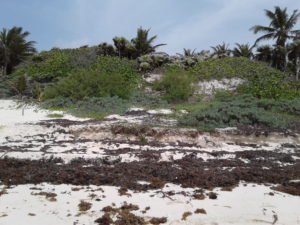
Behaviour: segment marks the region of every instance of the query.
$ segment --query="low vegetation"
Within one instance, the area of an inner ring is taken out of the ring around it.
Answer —
[[[250,94],[259,98],[286,98],[291,99],[300,96],[299,83],[295,82],[290,79],[289,75],[271,67],[264,63],[252,60],[242,57],[224,57],[226,58],[210,59],[199,63],[188,70],[195,75],[200,80],[232,78],[239,78],[243,79],[247,82],[239,88],[239,91],[244,94]]]
[[[112,44],[102,43],[96,46],[84,46],[74,49],[65,49],[53,48],[52,50],[35,53],[35,42],[26,40],[29,34],[20,28],[2,29],[0,37],[0,65],[1,69],[0,84],[0,98],[6,98],[12,96],[25,97],[41,104],[44,108],[65,110],[79,116],[99,118],[113,113],[124,114],[130,107],[157,108],[167,107],[175,110],[174,117],[184,114],[179,110],[185,110],[190,113],[180,118],[180,125],[209,128],[246,125],[276,128],[289,128],[291,123],[298,120],[299,114],[300,82],[299,84],[300,58],[299,42],[300,32],[294,29],[300,14],[296,9],[290,16],[285,9],[275,7],[274,11],[266,10],[266,14],[271,23],[268,27],[257,25],[252,28],[255,34],[263,32],[267,34],[258,38],[254,45],[236,43],[234,48],[230,50],[230,45],[225,43],[211,47],[214,52],[184,49],[184,53],[171,56],[165,53],[155,52],[157,48],[165,44],[155,44],[156,36],[150,36],[150,29],[137,28],[136,36],[129,40],[123,37],[113,37]],[[235,91],[214,91],[215,97],[196,92],[196,84],[202,81],[215,80],[223,80],[227,78],[237,78],[244,81]],[[141,76],[155,69],[163,74],[160,79],[151,84],[143,81]],[[263,39],[275,39],[275,46],[260,46],[256,45]],[[59,115],[50,114],[51,118]]]
[[[83,117],[97,118],[101,118],[110,114],[118,114],[122,115],[126,113],[130,107],[142,107],[146,109],[165,107],[168,107],[168,103],[153,95],[140,92],[133,92],[128,99],[124,99],[117,96],[109,97],[86,97],[81,100],[77,100],[73,98],[58,97],[53,99],[45,100],[41,105],[43,108],[51,110],[63,110],[76,116]]]
[[[138,74],[128,60],[111,57],[97,57],[90,68],[85,70],[82,69],[75,71],[70,75],[62,79],[58,82],[46,88],[43,94],[43,99],[52,99],[58,97],[69,97],[77,100],[81,100],[86,97],[105,97],[116,96],[127,99],[137,86]]]
[[[163,91],[163,98],[169,102],[187,101],[189,97],[193,94],[194,91],[193,82],[195,80],[192,74],[182,69],[180,69],[174,70],[173,68],[173,70],[169,70],[164,73],[161,80],[155,82],[154,87],[155,89],[159,91]]]
[[[240,96],[240,97],[228,99],[228,100],[218,104],[209,106],[209,107],[190,113],[182,117],[179,121],[180,125],[184,126],[204,128],[208,129],[241,126],[248,126],[279,129],[286,129],[292,127],[295,122],[299,122],[300,99],[288,100],[283,100],[279,101],[267,99],[258,99],[251,96]]]

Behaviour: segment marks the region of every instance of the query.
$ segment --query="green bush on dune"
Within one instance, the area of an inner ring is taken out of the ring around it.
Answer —
[[[105,116],[111,114],[123,114],[127,111],[130,106],[129,101],[116,96],[112,97],[97,97],[85,98],[82,100],[77,102],[76,108],[69,111],[72,114],[76,116],[81,116],[86,117],[97,118]]]
[[[62,77],[67,76],[72,69],[71,62],[71,57],[62,50],[51,50],[53,51],[42,52],[33,56],[22,66],[12,75],[14,76],[23,75],[25,74],[30,77],[37,81],[44,82],[49,82],[58,77]]]
[[[294,83],[289,80],[289,75],[282,72],[266,65],[265,63],[256,61],[241,57],[224,57],[226,58],[214,59],[209,59],[205,61],[199,63],[192,67],[188,71],[196,75],[198,80],[220,79],[229,78],[240,78],[246,80],[247,82],[239,87],[238,91],[243,94],[250,94],[256,97],[261,98],[271,98],[278,99],[282,98],[287,99],[292,99],[300,96],[300,90],[298,86]]]
[[[172,69],[167,70],[163,75],[161,79],[156,81],[154,84],[154,88],[159,91],[163,91],[163,98],[169,102],[175,102],[186,101],[193,94],[194,90],[193,83],[195,80],[194,76],[190,73],[182,69],[176,69],[172,68]]]
[[[90,69],[82,69],[72,72],[72,74],[62,79],[58,82],[45,88],[43,95],[43,99],[50,99],[58,97],[69,97],[78,100],[80,100],[86,97],[104,97],[117,96],[121,98],[128,98],[133,90],[137,87],[137,82],[139,77],[137,71],[134,69],[132,64],[127,60],[120,59],[115,57],[98,57],[93,63]]]
[[[281,129],[288,128],[292,123],[286,114],[295,115],[300,115],[300,99],[288,100],[283,100],[259,99],[245,95],[246,96],[241,96],[216,105],[211,106],[186,115],[179,120],[179,124],[183,126],[209,128],[209,129],[226,127],[235,126],[248,125],[256,127],[283,128]]]
[[[275,69],[268,66],[264,63],[253,60],[247,58],[239,57],[224,57],[226,58],[214,59],[209,59],[199,63],[189,69],[189,71],[195,74],[199,80],[219,79],[228,78],[234,78],[238,77],[241,78],[248,79],[252,77],[262,76],[266,77],[276,75],[284,76],[284,74],[278,70]]]

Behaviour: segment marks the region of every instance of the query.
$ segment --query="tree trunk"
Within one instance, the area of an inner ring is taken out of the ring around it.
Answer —
[[[6,60],[3,67],[3,76],[6,76],[7,74],[7,70],[8,64]]]
[[[8,52],[6,48],[4,48],[4,60],[3,73],[2,71],[3,76],[6,76],[7,74],[8,61],[9,59]]]
[[[288,64],[288,54],[286,51],[284,54],[284,70],[285,72]]]
[[[299,78],[300,72],[300,57],[297,57],[296,60],[296,80],[300,79]]]

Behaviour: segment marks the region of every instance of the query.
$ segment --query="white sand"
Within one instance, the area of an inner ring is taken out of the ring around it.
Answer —
[[[30,189],[34,185],[19,185],[7,190],[8,194],[0,195],[0,225],[84,225],[95,224],[94,220],[102,216],[101,209],[105,206],[115,203],[119,206],[124,201],[139,205],[141,210],[134,213],[141,216],[168,217],[168,225],[187,224],[196,225],[207,224],[212,225],[223,224],[272,224],[275,218],[279,218],[276,224],[300,225],[300,197],[276,192],[274,196],[268,194],[271,190],[265,186],[248,184],[245,188],[242,184],[231,192],[226,192],[215,190],[218,194],[218,200],[192,200],[189,196],[178,195],[172,196],[172,200],[152,191],[145,193],[130,193],[133,197],[119,196],[116,187],[101,187],[106,192],[91,192],[99,188],[92,185],[90,190],[86,187],[79,191],[70,191],[73,186],[61,185],[39,184],[43,191],[57,193],[57,201],[51,202],[44,197],[31,195],[40,191]],[[141,145],[125,143],[120,144],[108,143],[103,140],[107,137],[111,137],[110,133],[100,135],[97,130],[89,133],[98,142],[92,141],[81,143],[76,142],[77,138],[70,134],[53,133],[56,129],[33,124],[37,121],[51,119],[46,116],[51,113],[45,110],[38,110],[34,107],[27,107],[22,116],[22,108],[16,109],[16,103],[6,100],[0,100],[0,144],[4,146],[23,146],[22,151],[15,151],[7,153],[8,157],[38,159],[54,155],[68,161],[76,157],[95,158],[105,156],[105,149],[114,150],[128,147],[142,151],[150,149],[155,150],[171,150],[175,147],[167,144],[161,147],[155,147],[148,145]],[[220,157],[227,159],[234,156],[231,152],[256,149],[248,146],[242,147],[228,144],[220,138],[216,146],[207,144],[207,146],[177,147],[181,150],[200,150],[197,156],[205,160],[214,158],[209,152],[216,151],[229,151],[230,153]],[[268,146],[261,146],[265,150],[282,152],[295,150],[286,148],[280,148],[281,142],[291,143],[299,140],[285,139],[279,136],[272,139]],[[172,158],[179,159],[185,156],[181,151],[161,152],[161,160],[167,161]],[[91,202],[93,206],[88,212],[78,215],[78,205],[81,199]],[[199,214],[194,214],[185,221],[181,221],[182,213],[189,211],[193,212],[198,208],[203,208],[207,211],[207,215]],[[175,185],[170,184],[162,191],[184,191],[191,193],[194,189],[184,189]],[[134,155],[127,153],[118,156],[124,162],[140,160]],[[204,144],[205,138],[210,138],[209,141],[216,141],[217,138],[203,136],[199,138],[198,142]],[[74,143],[56,144],[60,140],[74,140]],[[146,215],[139,212],[148,206],[152,207]],[[47,144],[52,146],[45,153],[40,150]],[[88,196],[93,193],[102,201],[97,201]],[[28,143],[34,143],[34,147],[23,147]],[[78,119],[65,114],[65,118],[76,120]],[[69,129],[81,129],[81,126],[73,126]],[[263,144],[267,140],[260,140],[252,139]],[[182,140],[174,136],[169,140]],[[42,137],[34,136],[38,134],[46,134]],[[13,141],[6,144],[6,138]],[[68,151],[76,147],[76,151]],[[87,151],[80,151],[84,147]],[[38,141],[43,138],[45,142]],[[4,188],[0,185],[0,191]],[[99,138],[95,136],[99,134]]]
[[[71,225],[75,224],[80,225],[84,225],[95,224],[94,220],[102,216],[101,208],[115,203],[118,208],[123,202],[131,203],[139,206],[140,210],[132,212],[135,214],[146,218],[151,217],[168,217],[168,225],[183,224],[200,225],[209,224],[218,224],[222,225],[237,224],[272,224],[276,217],[278,218],[277,225],[293,225],[300,224],[300,198],[286,194],[274,192],[274,196],[269,195],[271,190],[265,186],[249,184],[245,187],[242,184],[231,192],[227,192],[215,190],[218,195],[218,199],[193,200],[189,197],[185,197],[178,194],[171,196],[172,200],[168,198],[162,198],[162,194],[154,193],[157,191],[150,191],[146,193],[134,193],[130,190],[131,197],[118,195],[117,187],[101,186],[104,191],[94,191],[100,188],[96,186],[84,187],[79,191],[71,191],[76,186],[66,185],[57,185],[41,184],[36,186],[30,185],[21,185],[7,190],[9,194],[5,194],[0,197],[0,225],[15,225],[19,224],[26,225]],[[92,208],[85,213],[79,215],[78,205],[81,199],[92,203]],[[57,194],[57,201],[51,202],[43,196],[35,196],[30,193],[38,193],[42,191],[49,192]],[[193,212],[198,208],[205,209],[208,214],[194,214],[185,221],[181,220],[183,212]],[[184,191],[191,194],[194,189],[185,189],[175,185],[169,184],[161,191],[167,191],[172,190],[177,192]],[[151,208],[145,215],[140,212],[148,206]],[[30,187],[35,187],[42,188],[42,190],[30,190]],[[96,194],[97,197],[91,200],[90,194]],[[31,217],[29,213],[35,214]],[[96,201],[97,198],[102,200]]]

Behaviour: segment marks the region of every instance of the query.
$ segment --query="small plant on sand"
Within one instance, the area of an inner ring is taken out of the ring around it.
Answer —
[[[90,208],[91,210],[92,204],[91,203],[83,201],[82,199],[78,206],[79,207],[79,211],[84,212],[89,210]]]

